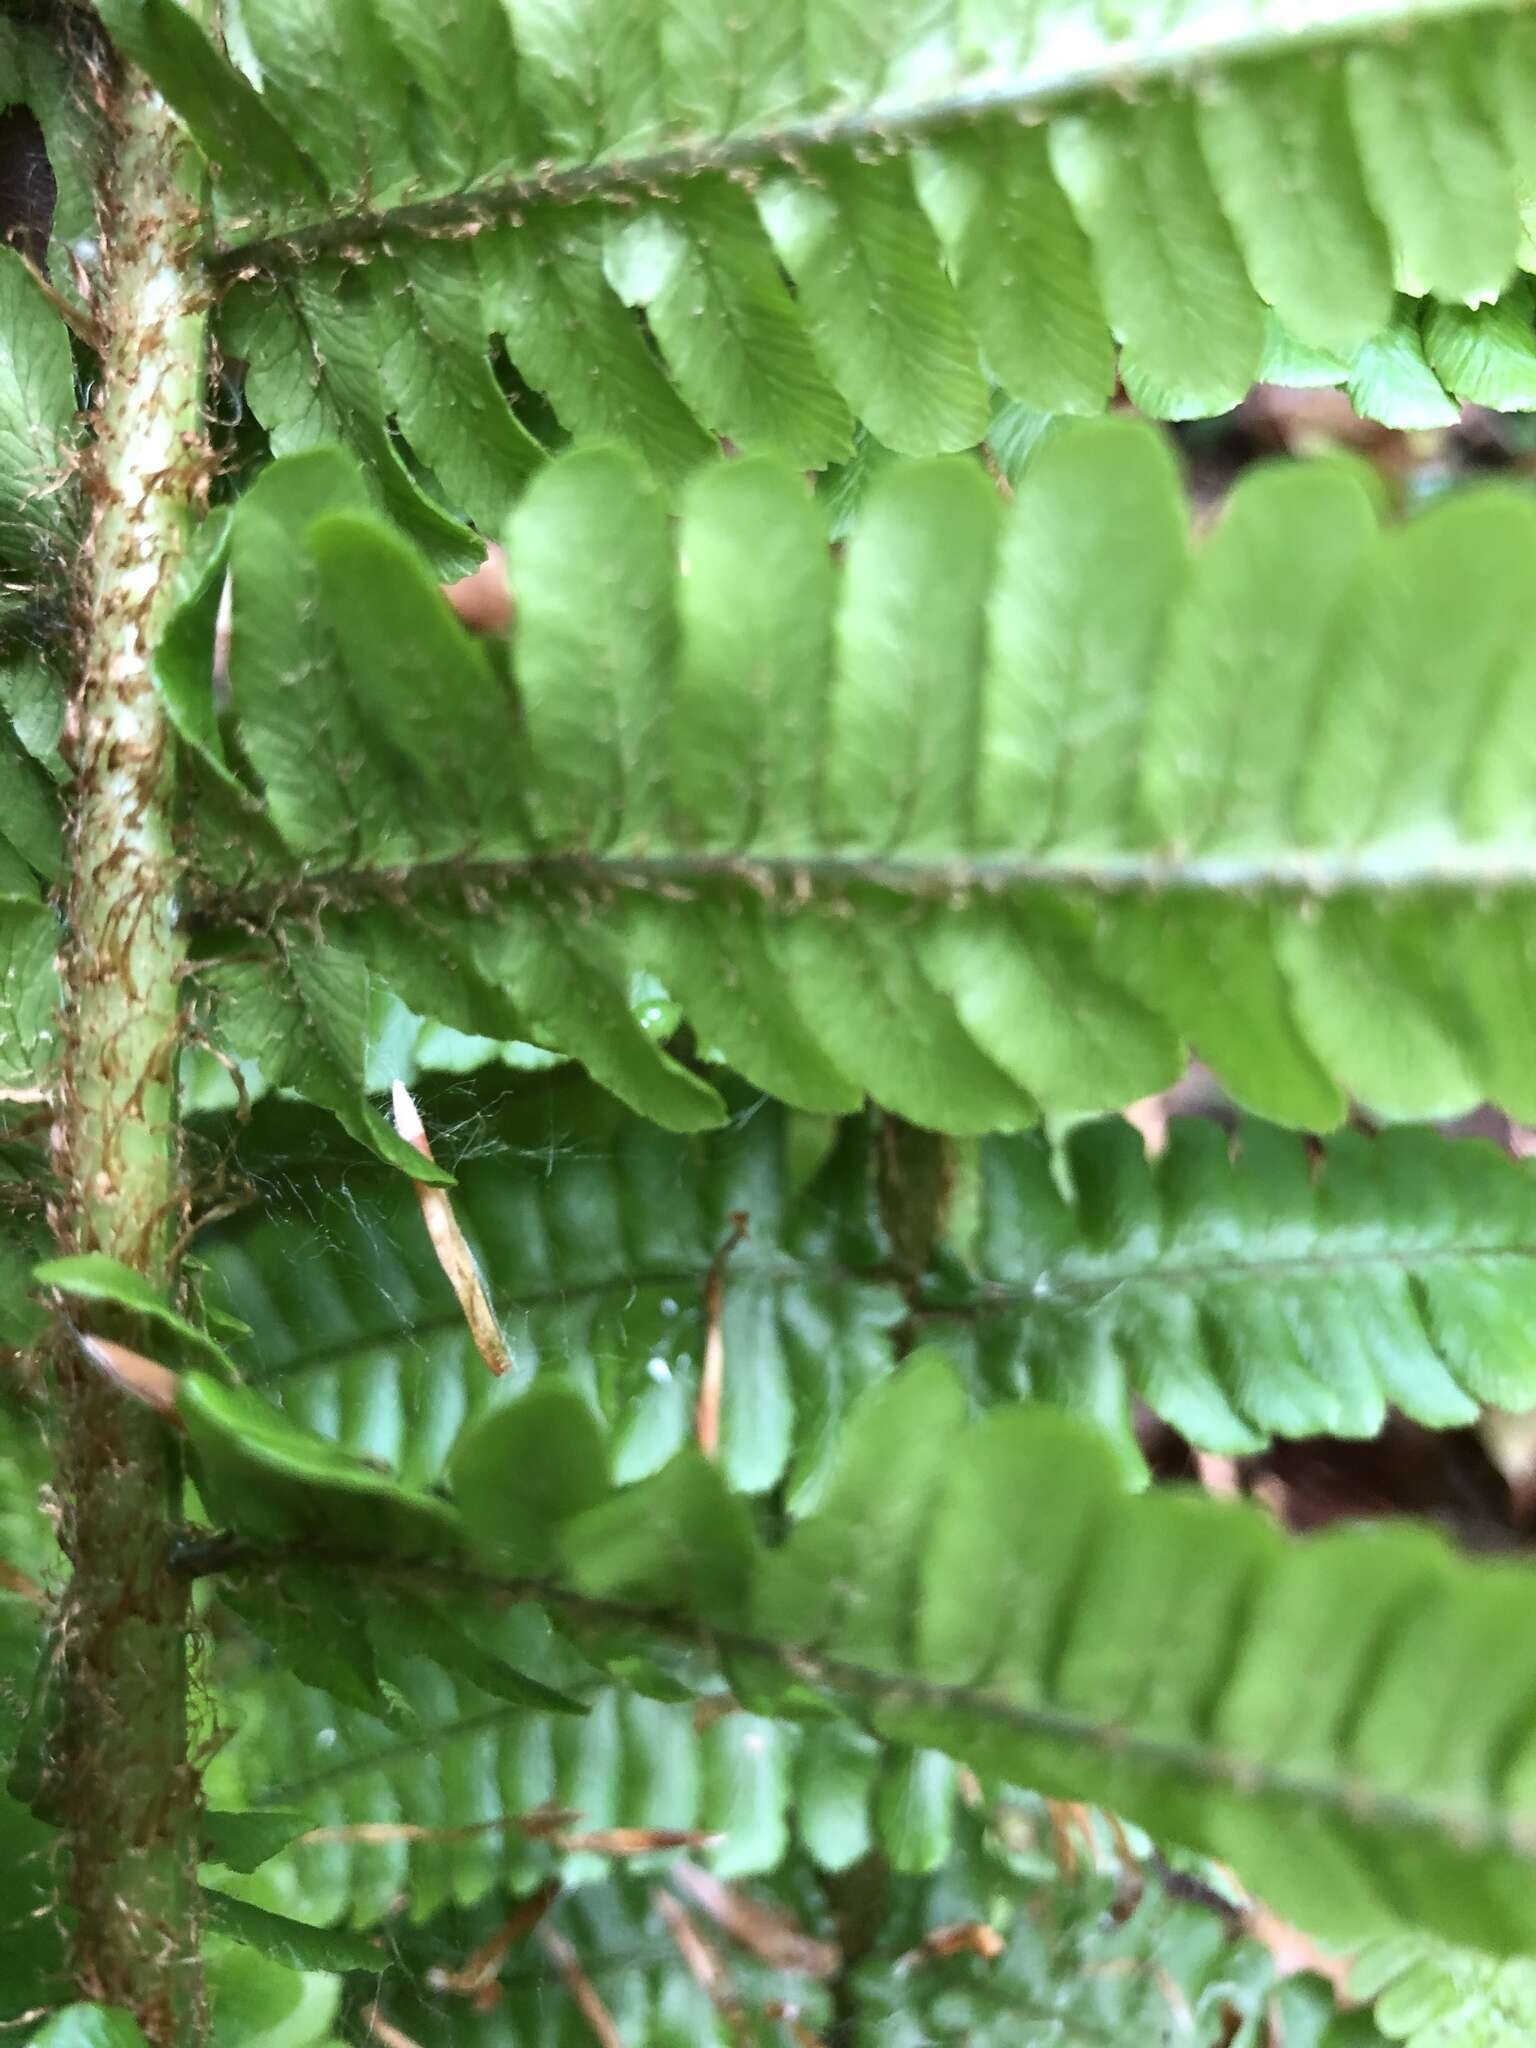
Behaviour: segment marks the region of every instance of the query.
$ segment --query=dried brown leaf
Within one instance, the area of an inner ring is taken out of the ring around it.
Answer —
[[[664,1923],[689,1973],[704,1992],[716,2003],[730,1996],[729,1977],[724,1961],[719,1952],[701,1933],[681,1903],[668,1892],[659,1888],[652,1893],[653,1905]]]
[[[520,1903],[507,1920],[456,1969],[433,1968],[427,1973],[430,1988],[470,1999],[479,2011],[491,2010],[499,1995],[497,1980],[502,1962],[511,1949],[533,1932],[560,1894],[561,1885],[552,1879]]]
[[[671,1883],[739,1944],[776,1968],[822,1978],[832,1977],[840,1966],[841,1954],[835,1945],[806,1934],[787,1914],[754,1898],[687,1859],[680,1859],[670,1872]]]
[[[697,1849],[716,1847],[724,1838],[721,1834],[691,1829],[670,1829],[620,1826],[583,1833],[554,1833],[547,1838],[562,1853],[589,1853],[622,1858],[681,1848]]]
[[[385,2018],[375,2003],[364,2017],[367,2028],[366,2040],[380,2043],[382,2048],[419,2048],[419,2044]]]
[[[518,1817],[516,1824],[527,1837],[534,1840],[548,1840],[568,1829],[583,1817],[580,1811],[549,1802]]]
[[[589,2029],[602,2048],[625,2048],[614,2021],[590,1980],[582,1969],[576,1952],[569,1942],[547,1925],[540,1924],[536,1937],[558,1970]]]
[[[730,1215],[731,1232],[712,1259],[705,1284],[705,1330],[701,1374],[695,1420],[696,1439],[706,1458],[717,1457],[724,1384],[723,1316],[725,1265],[731,1254],[747,1235],[749,1219],[746,1211],[735,1211]]]
[[[970,1954],[990,1962],[1002,1955],[1005,1945],[1002,1937],[995,1929],[983,1922],[967,1921],[947,1924],[929,1931],[921,1942],[898,1958],[896,1968],[904,1972],[929,1962],[961,1954]]]
[[[480,1356],[494,1375],[504,1374],[511,1362],[501,1330],[471,1249],[457,1221],[447,1189],[419,1181],[414,1183],[428,1233],[440,1264],[455,1293]],[[393,1118],[397,1133],[429,1162],[434,1158],[415,1102],[402,1083],[395,1081],[392,1092]]]

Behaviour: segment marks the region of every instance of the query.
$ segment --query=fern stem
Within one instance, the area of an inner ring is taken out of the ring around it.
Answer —
[[[82,572],[83,648],[73,734],[76,780],[63,985],[64,1069],[55,1139],[61,1173],[56,1228],[63,1249],[106,1253],[165,1285],[181,1192],[172,1081],[183,943],[176,927],[170,737],[150,665],[206,454],[202,431],[203,321],[193,253],[200,220],[192,162],[170,113],[144,80],[130,72],[103,87],[113,149],[99,204],[106,259],[102,371],[85,478],[94,518]],[[56,1372],[56,1430],[65,1548],[74,1569],[61,1611],[62,1679],[51,1797],[67,1836],[74,1978],[82,1995],[128,2009],[155,2048],[184,2048],[205,2036],[196,1921],[195,1853],[198,1776],[188,1757],[186,1582],[165,1568],[177,1474],[161,1423],[86,1368],[66,1332]],[[92,1327],[143,1344],[131,1325],[103,1316]]]

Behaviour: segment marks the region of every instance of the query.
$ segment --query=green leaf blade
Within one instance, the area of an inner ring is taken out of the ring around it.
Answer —
[[[893,162],[863,165],[830,163],[819,187],[771,181],[757,197],[772,242],[797,287],[813,344],[830,376],[872,433],[898,452],[923,455],[953,451],[976,444],[985,432],[987,400],[960,304],[941,266],[939,249],[915,201],[905,165]]]
[[[1122,374],[1133,391],[1143,383],[1154,396],[1149,409],[1175,419],[1224,411],[1239,401],[1256,377],[1262,341],[1262,313],[1211,187],[1188,106],[1171,98],[1139,109],[1067,116],[1050,130],[1051,163],[1093,245],[1111,326],[1122,336]]]
[[[508,540],[509,573],[519,601],[515,653],[530,758],[531,818],[543,842],[561,846],[643,845],[663,827],[656,744],[666,715],[666,688],[674,641],[670,569],[661,502],[630,454],[606,449],[581,452],[545,473],[530,490],[514,517]],[[610,601],[599,605],[572,587],[564,569],[572,560],[590,563]]]

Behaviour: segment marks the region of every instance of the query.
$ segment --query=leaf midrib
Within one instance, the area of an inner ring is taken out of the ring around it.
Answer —
[[[1089,1303],[1090,1313],[1100,1305],[1092,1299],[1138,1288],[1200,1289],[1228,1279],[1255,1281],[1357,1275],[1378,1268],[1411,1275],[1426,1269],[1536,1261],[1536,1238],[1499,1244],[1453,1242],[1429,1246],[1360,1248],[1349,1252],[1189,1260],[1142,1259],[1075,1273],[1046,1265],[1034,1280],[1004,1281],[975,1272],[969,1297],[918,1303],[914,1313],[925,1326],[1048,1310],[1060,1302]],[[618,1291],[632,1296],[637,1286],[697,1290],[696,1315],[703,1317],[703,1294],[711,1263],[702,1258],[696,1266],[652,1270],[522,1294],[489,1289],[497,1315],[579,1305]],[[252,1385],[281,1385],[380,1347],[462,1326],[462,1314],[455,1305],[316,1348],[284,1365],[250,1375]],[[875,1265],[861,1269],[842,1264],[786,1260],[742,1268],[740,1276],[779,1290],[820,1283],[847,1289],[887,1287],[899,1294],[903,1279],[893,1266]]]
[[[277,878],[259,888],[232,890],[190,883],[185,918],[194,932],[285,916],[307,920],[438,892],[479,893],[525,894],[534,902],[550,890],[585,891],[596,900],[622,892],[652,894],[683,889],[727,883],[791,907],[811,898],[837,902],[856,889],[874,889],[921,904],[1004,897],[1012,890],[1033,890],[1105,895],[1277,897],[1305,904],[1353,894],[1397,898],[1436,890],[1481,898],[1536,890],[1536,843],[1520,847],[1445,843],[1436,853],[1393,854],[1390,849],[1347,849],[1265,856],[1198,856],[1177,860],[1155,853],[1123,852],[1050,858],[991,853],[920,859],[861,854],[759,855],[733,853],[614,857],[562,854],[489,861],[451,859],[393,867],[361,867]]]
[[[1346,1818],[1353,1828],[1434,1830],[1467,1856],[1502,1847],[1536,1860],[1536,1822],[1447,1800],[1434,1802],[1373,1788],[1349,1773],[1343,1757],[1338,1781],[1291,1773],[1258,1756],[1227,1753],[1213,1743],[1142,1734],[1067,1709],[1008,1701],[979,1686],[896,1673],[740,1629],[722,1629],[619,1599],[592,1598],[542,1580],[511,1578],[441,1563],[380,1559],[375,1555],[308,1548],[263,1552],[254,1546],[239,1560],[241,1567],[269,1568],[300,1559],[373,1576],[404,1576],[565,1611],[578,1618],[642,1629],[668,1639],[691,1643],[723,1658],[764,1659],[804,1683],[877,1710],[917,1707],[938,1716],[967,1715],[1026,1737],[1056,1741],[1085,1753],[1111,1754],[1173,1779],[1226,1791],[1246,1802],[1281,1801]]]
[[[1133,39],[1078,62],[1025,64],[1001,80],[976,79],[933,95],[843,108],[741,135],[664,147],[587,164],[546,163],[525,175],[379,211],[361,210],[212,249],[206,261],[213,272],[242,274],[283,269],[304,255],[329,248],[361,249],[390,235],[447,232],[468,223],[511,218],[539,205],[568,203],[637,187],[654,190],[708,171],[744,171],[823,149],[887,147],[995,116],[1045,114],[1064,104],[1178,79],[1202,68],[1240,66],[1307,49],[1401,36],[1402,30],[1464,17],[1518,13],[1529,0],[1457,0],[1407,9],[1360,0],[1301,28],[1259,24],[1215,31],[1205,21],[1182,31]]]
[[[498,1315],[579,1305],[616,1292],[632,1297],[638,1288],[676,1288],[680,1294],[695,1289],[696,1301],[679,1303],[678,1323],[689,1313],[704,1317],[703,1293],[713,1260],[702,1256],[695,1266],[647,1269],[561,1286],[553,1284],[534,1293],[505,1291],[488,1284],[492,1305]],[[292,1364],[251,1376],[251,1384],[267,1386],[286,1382],[304,1372],[322,1369],[375,1346],[399,1342],[405,1337],[464,1327],[462,1312],[455,1303],[432,1313],[308,1351]],[[899,1286],[894,1270],[875,1267],[863,1271],[839,1263],[813,1264],[786,1260],[739,1266],[738,1275],[778,1287],[790,1287],[822,1280],[847,1288]]]

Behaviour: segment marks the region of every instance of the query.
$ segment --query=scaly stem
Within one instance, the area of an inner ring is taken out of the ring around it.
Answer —
[[[107,266],[100,390],[85,478],[94,518],[83,567],[84,646],[74,734],[77,775],[63,983],[65,1066],[56,1136],[61,1189],[57,1221],[62,1249],[108,1253],[164,1285],[182,1195],[172,1087],[182,944],[177,931],[170,803],[171,741],[149,667],[207,453],[203,437],[203,315],[195,284],[196,182],[182,136],[147,82],[131,71],[113,81],[108,112],[115,147],[102,198],[101,240]],[[65,1342],[58,1361],[56,1430],[65,1548],[73,1568],[61,1618],[62,1677],[51,1796],[67,1837],[74,1976],[81,1994],[128,2009],[156,2048],[187,2048],[205,2035],[197,1946],[195,1866],[198,1777],[188,1755],[186,1585],[164,1567],[178,1475],[162,1424],[84,1368]],[[96,1326],[134,1343],[132,1325],[98,1317]]]

